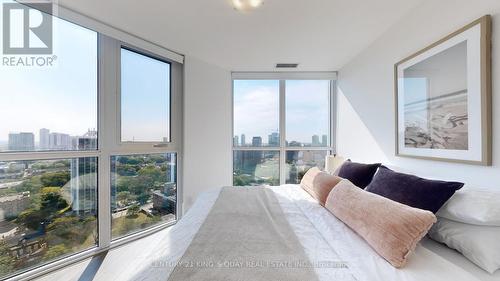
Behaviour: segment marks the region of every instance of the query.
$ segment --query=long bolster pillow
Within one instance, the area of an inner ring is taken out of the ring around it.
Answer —
[[[317,200],[320,205],[324,206],[326,201],[327,197],[331,191],[342,179],[342,178],[323,172],[316,167],[312,167],[314,168],[309,169],[302,179],[300,184],[303,189],[308,192],[311,196]]]
[[[363,238],[380,255],[396,268],[403,267],[407,262],[409,254],[414,250],[417,244],[427,233],[431,227],[436,221],[436,217],[432,212],[411,207],[363,190],[353,184],[347,180],[343,180],[333,188],[328,197],[325,206],[326,208]]]

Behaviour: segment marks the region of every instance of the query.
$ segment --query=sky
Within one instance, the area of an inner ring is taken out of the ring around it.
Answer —
[[[62,20],[54,18],[53,25],[54,53],[57,57],[55,66],[40,68],[18,66],[14,67],[0,66],[0,83],[2,87],[0,94],[0,141],[7,141],[9,132],[35,132],[35,140],[38,141],[39,128],[47,128],[54,132],[66,133],[72,135],[82,135],[90,128],[97,128],[97,33]]]
[[[279,128],[279,81],[275,80],[261,80],[257,81],[249,80],[234,80],[234,134],[240,136],[245,133],[247,143],[251,143],[253,136],[262,136],[263,142],[267,142],[267,136],[274,132],[278,132]]]
[[[54,132],[64,133],[72,135],[82,135],[90,128],[97,128],[97,33],[82,27],[54,17],[54,53],[57,57],[55,66],[42,68],[26,67],[10,67],[0,66],[0,82],[3,87],[0,93],[0,141],[5,142],[10,132],[33,132],[38,143],[40,128],[47,128]],[[122,141],[160,141],[169,136],[169,126],[168,122],[169,110],[169,83],[170,69],[169,64],[122,49]],[[246,134],[246,142],[250,143],[253,136],[261,136],[266,143],[268,139],[268,135],[279,130],[279,80],[239,80],[234,82],[234,135]],[[328,101],[329,95],[329,81],[286,81],[286,101],[287,113],[286,120],[287,140],[310,143],[312,135],[328,135],[329,127]]]
[[[89,128],[97,128],[98,69],[97,33],[90,30],[54,17],[53,26],[54,53],[57,57],[55,66],[39,68],[31,67],[14,67],[0,66],[0,83],[3,87],[0,93],[0,142],[6,143],[10,132],[34,132],[35,142],[39,142],[39,129],[46,128],[53,132],[64,133],[72,135],[83,135]],[[127,141],[160,141],[169,136],[169,120],[170,65],[126,50],[122,50],[122,140]]]
[[[321,81],[303,80],[286,81],[286,137],[287,141],[298,141],[304,143],[310,143],[312,135],[317,135],[321,138],[322,135],[328,135],[329,129],[329,103],[330,81],[324,80]]]
[[[170,102],[168,93],[170,92],[170,65],[164,62],[144,56],[122,48],[121,54],[122,66],[121,70],[122,82],[121,90],[122,138],[123,141],[153,141],[160,142],[169,137],[169,130]]]
[[[263,137],[263,142],[267,142],[268,135],[279,130],[279,81],[275,80],[234,80],[234,134],[240,136],[245,133],[247,143],[251,143],[252,137],[259,136]],[[286,128],[288,141],[299,141],[305,143],[311,143],[311,139],[312,135],[319,135],[321,140],[321,135],[328,135],[329,129],[329,81],[325,80],[318,81],[310,80],[295,80],[286,82]]]

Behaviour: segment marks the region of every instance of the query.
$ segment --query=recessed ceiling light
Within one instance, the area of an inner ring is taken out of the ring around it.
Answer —
[[[248,11],[259,7],[263,4],[263,0],[232,0],[233,5],[236,10],[241,11]]]

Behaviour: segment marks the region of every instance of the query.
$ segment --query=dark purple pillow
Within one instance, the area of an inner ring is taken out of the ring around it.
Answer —
[[[381,166],[371,182],[365,190],[409,206],[430,211],[436,213],[456,191],[463,187],[464,184],[459,182],[450,182],[424,179],[416,176],[395,172],[386,167]]]
[[[340,168],[339,173],[338,171],[338,176],[342,178],[347,179],[357,186],[363,189],[368,185],[369,185],[372,179],[378,168],[381,164],[380,163],[372,164],[365,164],[352,162],[348,159]]]

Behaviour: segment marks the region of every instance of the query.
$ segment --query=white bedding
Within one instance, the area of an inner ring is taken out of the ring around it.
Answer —
[[[421,243],[423,247],[433,252],[456,265],[475,276],[478,279],[484,281],[500,281],[500,270],[498,270],[494,273],[490,274],[473,263],[456,250],[450,248],[443,244],[437,242],[429,238],[424,238]]]
[[[316,272],[320,280],[330,280],[349,281],[353,280],[382,281],[393,280],[410,281],[431,280],[475,281],[480,280],[444,258],[429,250],[419,245],[410,258],[407,266],[402,269],[396,269],[380,257],[370,248],[368,244],[326,210],[318,204],[304,191],[297,185],[286,185],[271,188],[275,193],[280,203],[284,213],[302,244],[311,262],[331,261],[347,263],[348,268],[317,267]],[[133,264],[129,264],[113,276],[115,280],[167,280],[169,275],[176,263],[183,254],[206,217],[217,197],[220,189],[202,193],[195,203],[182,219],[165,234],[155,237],[156,243],[141,244],[142,251],[134,259]]]

